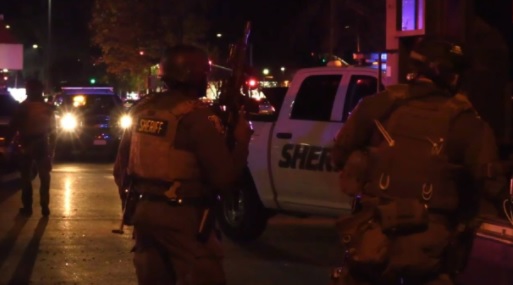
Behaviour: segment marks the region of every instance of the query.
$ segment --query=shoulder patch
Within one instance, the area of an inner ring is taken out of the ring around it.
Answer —
[[[223,134],[225,133],[225,129],[222,123],[220,118],[216,115],[211,115],[207,117],[209,118],[208,119],[214,126],[219,133]]]

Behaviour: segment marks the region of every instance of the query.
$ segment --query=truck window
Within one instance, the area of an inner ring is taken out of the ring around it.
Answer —
[[[377,90],[377,80],[375,77],[362,75],[352,75],[350,81],[347,94],[344,105],[342,121],[346,121],[351,112],[358,103],[363,97],[371,95],[376,94]]]
[[[291,119],[320,121],[330,121],[333,104],[342,76],[343,75],[316,75],[305,78],[300,87],[293,104],[290,116]]]

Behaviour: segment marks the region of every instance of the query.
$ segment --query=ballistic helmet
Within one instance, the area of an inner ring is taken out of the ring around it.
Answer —
[[[449,41],[438,39],[427,38],[425,39],[421,39],[414,47],[410,53],[410,57],[415,73],[426,77],[441,85],[448,86],[452,78],[456,75],[462,74],[469,66],[468,59],[461,45]]]
[[[208,74],[210,69],[209,59],[207,53],[200,48],[192,45],[180,44],[167,49],[160,63],[160,72],[161,80],[170,87],[174,85],[181,85],[190,86],[203,85],[206,83]]]

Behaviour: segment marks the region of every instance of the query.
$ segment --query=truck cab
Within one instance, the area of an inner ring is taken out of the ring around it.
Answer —
[[[255,238],[264,230],[269,214],[278,212],[302,215],[325,215],[334,217],[349,212],[352,200],[338,190],[338,170],[332,165],[330,155],[333,138],[358,102],[364,97],[374,94],[383,87],[378,82],[378,69],[370,67],[348,66],[345,67],[320,67],[300,69],[294,76],[287,90],[277,114],[272,115],[271,119],[251,120],[254,130],[251,142],[247,168],[244,180],[235,199],[227,199],[221,206],[220,224],[226,234],[234,239],[240,240]]]

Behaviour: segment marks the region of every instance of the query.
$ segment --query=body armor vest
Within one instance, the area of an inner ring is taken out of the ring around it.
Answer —
[[[178,180],[195,180],[199,179],[200,174],[197,160],[194,154],[190,152],[176,149],[174,145],[178,124],[183,116],[196,108],[196,101],[191,100],[178,102],[169,107],[169,104],[163,104],[158,98],[154,98],[137,108],[134,115],[134,124],[132,133],[128,169],[128,173],[137,177],[148,179],[171,182]]]
[[[369,182],[366,186],[365,192],[372,195],[391,198],[402,198],[419,200],[427,204],[430,208],[446,210],[455,210],[459,204],[459,179],[462,166],[451,163],[446,150],[447,137],[455,117],[462,112],[472,108],[467,100],[459,94],[442,102],[431,102],[423,100],[411,100],[398,105],[390,114],[388,118],[381,120],[375,120],[376,133],[381,137],[379,145],[369,149]]]

